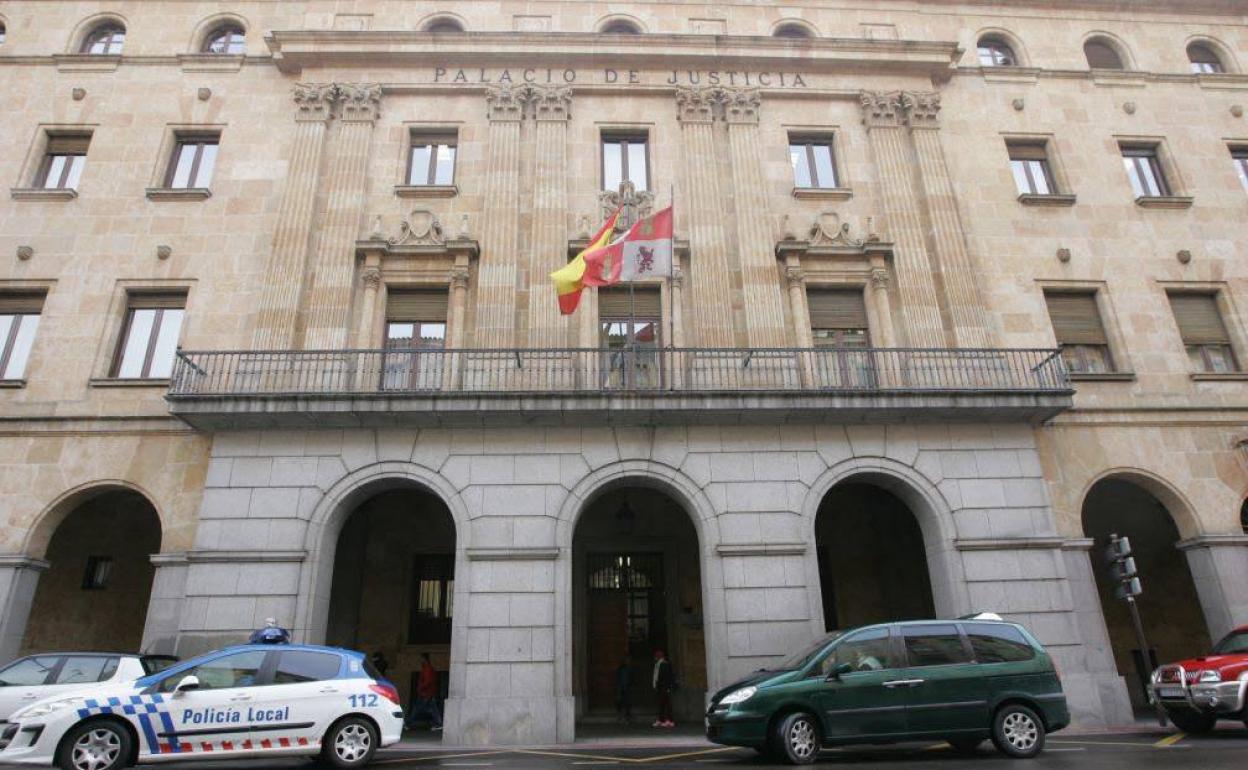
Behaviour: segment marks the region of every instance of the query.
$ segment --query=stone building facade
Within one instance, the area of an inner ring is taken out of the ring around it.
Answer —
[[[701,2],[460,2],[101,2],[13,0],[0,8],[0,177],[12,188],[0,214],[0,656],[85,645],[192,654],[235,641],[273,617],[301,639],[384,652],[405,698],[420,652],[430,652],[446,683],[447,744],[562,742],[604,710],[617,665],[668,648],[682,680],[681,715],[696,719],[706,695],[833,628],[886,619],[996,611],[1027,624],[1056,656],[1077,721],[1121,724],[1139,701],[1136,644],[1100,566],[1099,545],[1111,531],[1133,537],[1146,587],[1141,602],[1155,657],[1193,654],[1248,617],[1248,392],[1248,254],[1241,227],[1248,196],[1248,17],[1229,0],[923,2],[812,0],[784,7]],[[628,291],[588,292],[573,317],[560,317],[547,274],[567,261],[617,206],[631,219],[674,203],[679,266]]]

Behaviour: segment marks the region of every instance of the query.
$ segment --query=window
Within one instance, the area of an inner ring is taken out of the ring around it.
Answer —
[[[440,289],[424,290],[392,290],[387,291],[386,310],[386,332],[383,374],[383,388],[402,390],[427,390],[441,388],[444,358],[441,352],[445,348],[448,292]]]
[[[0,685],[35,686],[45,684],[61,660],[60,656],[48,656],[44,655],[25,658],[16,661],[0,671]]]
[[[1165,197],[1171,194],[1159,157],[1157,145],[1122,145],[1121,149],[1124,163],[1134,192],[1137,198],[1156,197]]]
[[[465,31],[463,25],[455,19],[443,17],[433,20],[425,27],[425,31],[429,33],[459,33]]]
[[[1202,373],[1226,373],[1238,371],[1238,367],[1232,348],[1230,338],[1217,304],[1216,294],[1170,293],[1168,297],[1193,370]]]
[[[454,181],[454,173],[457,148],[457,134],[428,134],[412,133],[408,165],[407,184],[417,186],[451,185]]]
[[[108,23],[96,28],[85,38],[80,53],[95,55],[117,55],[121,54],[125,38],[125,29],[120,24]]]
[[[833,141],[830,137],[820,138],[812,138],[790,137],[789,153],[794,176],[794,185],[798,188],[814,188],[829,189],[839,187],[833,151]]]
[[[0,294],[0,380],[20,380],[24,378],[27,364],[38,326],[44,298],[44,293],[22,292]]]
[[[53,683],[58,684],[77,684],[101,682],[105,681],[115,673],[119,663],[119,659],[115,657],[71,655],[65,657],[64,662]]]
[[[1248,191],[1248,147],[1236,147],[1231,149],[1231,153],[1234,165],[1240,180],[1246,191]]]
[[[1057,191],[1048,156],[1047,145],[1043,142],[1011,142],[1007,144],[1013,177],[1020,195],[1054,195]]]
[[[210,186],[219,144],[219,135],[200,135],[202,136],[184,135],[178,137],[165,182],[167,188],[178,189],[191,189],[206,188]]]
[[[600,333],[600,347],[604,350],[602,372],[605,387],[635,389],[657,388],[661,385],[660,353],[662,333],[661,293],[659,289],[650,287],[599,289],[598,294]]]
[[[235,24],[228,24],[217,28],[206,37],[202,52],[216,54],[240,55],[245,53],[245,34],[242,28]]]
[[[632,22],[620,19],[610,21],[599,30],[601,34],[624,35],[636,35],[641,34],[641,30],[639,26]]]
[[[189,676],[196,676],[202,690],[256,686],[259,671],[266,655],[266,651],[251,650],[226,655],[180,671],[162,680],[158,687],[158,691],[164,693],[173,692],[180,681]]]
[[[836,646],[834,653],[826,658],[820,666],[820,672],[825,677],[843,664],[848,664],[851,668],[851,672],[876,671],[896,667],[892,652],[889,629],[886,627],[867,630],[854,634]]]
[[[101,590],[107,587],[113,563],[112,558],[107,556],[88,556],[82,586],[82,590]]]
[[[1086,59],[1091,69],[1101,69],[1124,70],[1125,66],[1123,61],[1117,50],[1108,42],[1102,39],[1092,39],[1085,43],[1084,50]]]
[[[814,37],[810,29],[801,24],[795,23],[787,23],[777,26],[773,32],[773,36],[780,38],[799,39],[808,39]]]
[[[6,40],[6,36],[7,30],[5,24],[0,23],[0,45],[4,44]]]
[[[1044,296],[1057,342],[1061,349],[1062,357],[1071,373],[1104,373],[1114,371],[1114,364],[1098,308],[1095,292],[1045,292]]]
[[[341,658],[337,654],[307,651],[283,651],[280,655],[273,679],[273,684],[292,684],[305,682],[320,681],[336,678],[341,668]]]
[[[903,626],[902,633],[909,664],[914,667],[969,663],[971,658],[964,646],[956,625],[924,624],[926,625]]]
[[[408,644],[428,644],[449,643],[453,616],[454,554],[422,554],[417,556],[414,562]]]
[[[847,289],[807,289],[807,299],[813,344],[817,351],[814,356],[820,386],[827,388],[851,388],[870,387],[874,382],[874,371],[869,347],[870,343],[867,314],[862,288]]]
[[[602,181],[604,190],[617,191],[622,181],[630,181],[637,192],[648,190],[648,143],[646,134],[632,134],[630,135],[604,135],[602,141]]]
[[[1226,69],[1221,59],[1210,45],[1202,43],[1192,43],[1186,48],[1192,72],[1200,74],[1216,74],[1225,73]]]
[[[1016,66],[1018,61],[1012,48],[1005,41],[992,37],[984,37],[978,43],[978,56],[980,65],[986,67],[1009,67]]]
[[[1035,657],[1035,651],[1017,628],[1008,625],[967,623],[963,627],[971,644],[975,659],[981,664],[1027,661]]]
[[[132,294],[129,298],[125,322],[113,366],[111,376],[123,379],[167,378],[171,372],[184,313],[185,294]]]
[[[91,137],[90,134],[54,134],[48,136],[46,149],[39,170],[35,186],[46,189],[76,190],[85,164],[85,160]]]

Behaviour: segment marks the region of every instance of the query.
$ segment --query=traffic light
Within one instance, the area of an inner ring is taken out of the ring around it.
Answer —
[[[1135,561],[1131,554],[1131,546],[1128,538],[1111,533],[1109,545],[1105,553],[1106,559],[1109,564],[1111,578],[1116,582],[1115,591],[1116,597],[1120,599],[1129,599],[1142,594],[1142,587]]]

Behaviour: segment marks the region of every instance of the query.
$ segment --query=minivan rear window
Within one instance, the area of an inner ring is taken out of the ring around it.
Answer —
[[[961,637],[955,625],[926,624],[913,626],[903,626],[902,631],[909,665],[916,667],[968,663],[971,659],[963,645]]]
[[[993,624],[965,623],[963,627],[970,641],[976,661],[980,663],[994,663],[1015,662],[1029,660],[1035,657],[1035,651],[1018,629],[1009,625]]]

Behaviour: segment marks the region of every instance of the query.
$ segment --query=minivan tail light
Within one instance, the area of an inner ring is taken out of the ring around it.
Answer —
[[[382,696],[396,705],[400,705],[400,700],[398,691],[394,686],[388,683],[375,683],[370,685],[370,690]]]

